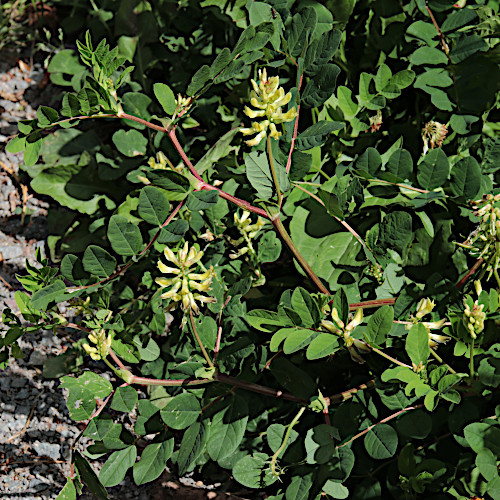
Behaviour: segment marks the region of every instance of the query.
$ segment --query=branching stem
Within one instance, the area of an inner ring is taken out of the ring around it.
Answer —
[[[207,352],[198,334],[192,310],[190,309],[189,315],[190,317],[190,322],[194,336],[210,368],[214,368],[214,365]]]

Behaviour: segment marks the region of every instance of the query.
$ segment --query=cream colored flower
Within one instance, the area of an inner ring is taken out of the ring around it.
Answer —
[[[161,298],[170,299],[174,302],[179,302],[183,311],[187,312],[191,310],[194,314],[199,314],[199,307],[197,303],[211,303],[216,301],[215,298],[206,296],[201,294],[209,291],[212,281],[215,276],[215,272],[212,266],[207,270],[201,273],[193,272],[197,269],[193,266],[199,267],[199,262],[203,255],[203,251],[198,251],[194,246],[190,248],[187,241],[184,246],[178,250],[176,255],[168,246],[164,250],[164,255],[166,259],[175,265],[175,267],[168,266],[158,260],[158,267],[161,272],[165,274],[171,274],[174,276],[169,278],[160,277],[155,279],[156,283],[163,288],[169,289],[161,295]]]
[[[83,349],[89,354],[91,358],[98,361],[104,358],[108,355],[111,346],[112,340],[112,335],[110,332],[107,336],[104,329],[102,329],[97,332],[95,331],[88,335],[88,340],[94,344],[96,344],[96,347],[91,346],[87,343],[82,344]]]
[[[446,125],[435,121],[429,121],[422,130],[422,137],[424,144],[423,152],[425,155],[429,148],[429,142],[431,148],[440,147],[446,137],[448,130]]]
[[[435,306],[435,302],[430,299],[426,298],[423,298],[419,303],[417,307],[417,312],[415,316],[418,319],[420,319],[426,315],[431,313]]]
[[[289,91],[286,95],[283,88],[279,86],[279,77],[276,76],[268,78],[266,68],[258,72],[260,81],[258,85],[254,79],[250,80],[253,87],[251,94],[250,104],[255,110],[245,105],[244,112],[250,119],[259,118],[264,118],[264,120],[257,122],[253,122],[251,128],[241,128],[239,131],[245,135],[257,134],[254,138],[245,142],[249,146],[253,146],[259,144],[262,139],[269,133],[272,138],[277,139],[283,134],[276,129],[276,124],[293,121],[297,115],[295,106],[286,112],[282,112],[282,107],[286,105],[290,102],[292,96]]]

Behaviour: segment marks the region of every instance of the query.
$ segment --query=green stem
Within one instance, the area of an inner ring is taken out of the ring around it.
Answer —
[[[192,311],[190,308],[190,322],[192,329],[193,333],[200,348],[210,368],[214,368],[214,365],[207,352],[201,340],[197,331]]]
[[[292,430],[297,423],[307,407],[303,406],[299,411],[287,428],[282,442],[280,446],[276,452],[272,457],[270,463],[270,467],[272,472],[275,477],[280,475],[276,470],[276,462],[279,456],[286,446]]]
[[[432,348],[430,348],[430,352],[433,357],[439,362],[446,366],[448,370],[452,373],[456,374],[457,372],[446,363],[443,360]]]
[[[331,295],[318,277],[304,258],[300,253],[287,232],[278,216],[277,218],[273,219],[272,222],[275,228],[292,253],[303,269],[310,278],[316,285],[322,293],[327,295]]]
[[[469,361],[470,374],[471,378],[474,378],[474,340],[472,340],[470,346],[470,363]]]
[[[272,152],[271,137],[268,133],[267,138],[267,149],[269,161],[270,168],[273,180],[277,194],[277,199],[278,207],[281,207],[282,201],[282,196],[279,185],[276,169],[274,164],[274,160]]]
[[[497,284],[500,290],[500,278],[497,268],[494,268],[494,275],[496,279],[497,283]]]
[[[400,366],[412,369],[412,367],[402,362],[401,362],[380,350],[371,346],[369,346],[373,351],[383,357],[384,357],[389,360]]]

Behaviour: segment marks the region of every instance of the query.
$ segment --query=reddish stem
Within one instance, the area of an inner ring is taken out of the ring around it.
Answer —
[[[460,281],[456,284],[456,288],[460,289],[472,275],[476,272],[479,267],[483,264],[484,260],[481,256],[473,266]]]
[[[421,404],[415,406],[407,407],[393,414],[370,426],[364,430],[354,436],[346,442],[342,444],[337,446],[336,449],[343,447],[369,432],[371,430],[378,425],[385,423],[393,419],[406,412],[423,407],[425,405]]]
[[[354,310],[358,308],[364,308],[362,309],[377,307],[385,305],[393,305],[396,301],[397,298],[389,298],[385,299],[378,299],[366,301],[358,303],[353,303],[349,305],[350,311]]]

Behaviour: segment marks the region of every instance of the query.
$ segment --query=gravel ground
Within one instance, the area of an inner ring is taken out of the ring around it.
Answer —
[[[57,335],[47,332],[26,335],[19,341],[26,358],[19,360],[11,360],[6,370],[0,373],[0,500],[17,498],[25,500],[43,500],[56,498],[70,472],[69,458],[72,441],[83,428],[83,424],[76,424],[69,417],[63,392],[59,387],[59,381],[46,379],[42,376],[43,363],[47,358],[62,353],[74,340],[68,331],[61,330]],[[40,64],[30,64],[23,56],[6,55],[4,50],[0,60],[0,311],[7,307],[18,312],[14,297],[15,291],[21,288],[15,277],[16,273],[25,274],[25,259],[33,264],[37,247],[45,250],[48,231],[47,218],[50,200],[30,191],[29,186],[23,183],[24,176],[18,174],[23,154],[9,154],[4,151],[5,144],[17,131],[17,121],[34,118],[36,107],[40,104],[49,105],[56,94]],[[237,495],[212,491],[215,486],[208,486],[188,476],[178,481],[166,471],[155,483],[140,487],[134,485],[130,472],[120,485],[108,489],[110,499],[131,500],[137,499],[236,500],[244,498]],[[134,414],[122,416],[125,425],[133,423]],[[92,500],[92,495],[85,493],[78,498],[84,500]],[[82,438],[79,444],[81,452],[85,449],[86,438]],[[90,461],[93,468],[98,471],[102,463]]]

